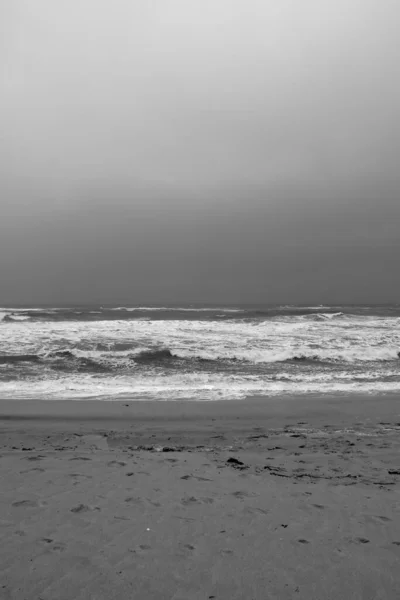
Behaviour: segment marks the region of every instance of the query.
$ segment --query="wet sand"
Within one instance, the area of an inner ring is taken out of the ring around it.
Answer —
[[[192,402],[0,401],[0,460],[1,480],[0,519],[0,599],[22,600],[199,599],[236,600],[297,599],[379,599],[400,597],[400,400],[397,396],[352,398],[255,398],[244,401]]]

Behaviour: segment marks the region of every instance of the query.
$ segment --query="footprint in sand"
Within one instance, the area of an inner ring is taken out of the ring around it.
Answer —
[[[37,501],[35,500],[20,500],[22,501],[17,501],[12,503],[12,506],[15,507],[36,508],[42,506],[43,506],[47,503]]]
[[[38,467],[33,467],[35,468],[28,469],[21,471],[20,470],[20,474],[23,474],[34,471],[39,472],[44,472],[45,470],[45,469]]]
[[[84,504],[80,504],[75,507],[71,508],[70,511],[77,514],[89,512],[94,511],[100,511],[100,507],[92,507],[88,505]]]
[[[39,461],[44,459],[46,457],[42,455],[36,455],[38,456],[33,456],[23,457],[22,461],[23,460],[34,461]]]
[[[192,497],[184,498],[182,499],[181,504],[185,505],[185,506],[193,504],[197,504],[201,502],[197,498],[193,496]]]
[[[202,482],[207,481],[209,482],[214,480],[207,478],[198,476],[190,475],[185,475],[180,478],[180,479],[185,480],[194,479]]]
[[[370,540],[366,538],[362,537],[355,537],[357,538],[352,538],[348,540],[350,543],[361,544],[366,544],[370,542]]]
[[[196,548],[196,547],[191,544],[185,544],[179,543],[179,548],[177,554],[179,556],[182,558],[187,558],[191,556],[195,552]]]
[[[195,550],[195,546],[194,546],[190,544],[185,544],[183,547],[186,549],[193,551]]]
[[[302,544],[309,544],[310,542],[308,540],[304,539],[298,539],[298,542]]]
[[[162,506],[163,505],[159,502],[150,500],[151,499],[146,498],[146,501],[153,506],[158,508]]]
[[[126,466],[127,463],[120,461],[113,460],[109,462],[108,461],[107,466],[119,466],[121,467]]]
[[[320,504],[312,504],[313,507],[317,508],[322,510],[325,509],[325,506]]]
[[[143,504],[143,499],[139,497],[127,497],[125,500],[126,503],[139,504]]]
[[[49,551],[59,552],[63,552],[66,548],[66,544],[62,542],[56,542],[51,538],[46,538],[46,537],[39,540],[43,543],[48,546],[49,546]]]
[[[141,544],[140,546],[139,544],[139,549],[143,551],[151,550],[151,546],[146,544]]]
[[[364,514],[363,516],[365,521],[368,522],[376,524],[381,525],[391,522],[392,522],[392,519],[388,517],[380,515],[372,515]]]
[[[206,504],[210,504],[214,503],[214,499],[205,497],[206,498],[197,498],[193,496],[192,497],[184,498],[181,500],[181,504],[185,506],[189,506],[195,504],[205,503]]]
[[[87,480],[92,478],[93,477],[89,475],[79,474],[70,474],[69,476],[74,479],[73,484],[75,486],[82,482],[82,480]]]
[[[52,550],[57,552],[61,552],[65,551],[66,547],[67,547],[66,544],[62,543],[63,542],[60,542],[56,543],[51,546]]]
[[[255,507],[246,507],[243,512],[249,514],[261,514],[266,515],[270,512],[269,511],[261,508]]]
[[[232,493],[233,496],[239,499],[245,499],[243,498],[253,497],[257,495],[258,494],[253,493],[249,493],[245,491],[237,491]]]
[[[71,461],[91,461],[92,459],[88,457],[81,456],[77,456],[69,459]]]

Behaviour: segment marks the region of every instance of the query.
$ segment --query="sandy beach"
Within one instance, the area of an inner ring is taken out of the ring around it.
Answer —
[[[399,459],[400,405],[397,395],[380,397],[288,398],[254,398],[243,401],[195,402],[0,401],[1,536],[0,557],[0,598],[6,600],[92,600],[129,599],[175,600],[290,599],[380,599],[400,597],[400,463]]]

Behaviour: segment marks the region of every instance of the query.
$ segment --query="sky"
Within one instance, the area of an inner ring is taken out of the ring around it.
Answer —
[[[400,301],[398,265],[400,254],[400,53],[398,44],[399,0],[138,0],[0,0],[0,304],[132,303],[379,303]]]

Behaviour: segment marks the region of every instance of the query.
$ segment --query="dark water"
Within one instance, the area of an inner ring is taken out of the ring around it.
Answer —
[[[170,306],[163,307],[155,306],[129,307],[103,306],[43,307],[20,307],[0,308],[0,320],[10,321],[28,318],[32,321],[67,321],[72,320],[83,321],[149,319],[154,320],[199,320],[228,319],[232,320],[249,319],[269,319],[279,317],[294,317],[307,316],[322,319],[337,315],[339,313],[350,316],[400,317],[400,304],[388,304],[384,305],[338,305],[334,306],[272,305],[268,306],[262,305],[223,306],[217,307],[204,305]]]

